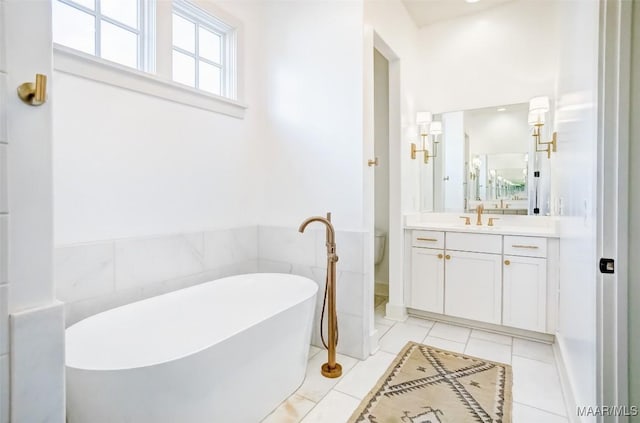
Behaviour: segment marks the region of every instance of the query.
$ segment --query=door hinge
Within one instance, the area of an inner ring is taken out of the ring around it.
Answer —
[[[615,263],[614,259],[606,258],[601,258],[599,264],[599,268],[601,273],[606,274],[611,274],[615,273]]]

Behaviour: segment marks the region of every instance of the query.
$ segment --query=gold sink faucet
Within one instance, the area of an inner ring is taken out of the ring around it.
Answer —
[[[477,219],[476,225],[482,226],[482,220],[481,215],[484,210],[484,205],[482,204],[480,204],[476,207]]]

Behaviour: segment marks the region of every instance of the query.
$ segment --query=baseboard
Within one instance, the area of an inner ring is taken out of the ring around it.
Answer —
[[[435,321],[468,327],[510,336],[514,336],[525,339],[553,344],[555,337],[551,334],[536,332],[499,325],[461,318],[409,308],[407,309],[408,315],[416,316]]]
[[[398,305],[387,303],[385,311],[385,318],[392,320],[399,321],[404,321],[408,318],[407,311],[406,307],[402,305]]]
[[[562,345],[562,341],[560,337],[556,337],[556,342],[552,345],[558,372],[560,379],[565,405],[567,412],[569,423],[581,423],[581,419],[578,417],[576,412],[577,408],[577,404],[573,392],[571,380],[565,363]]]

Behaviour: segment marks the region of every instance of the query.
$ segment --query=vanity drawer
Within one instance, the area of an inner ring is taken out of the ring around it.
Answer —
[[[412,230],[412,247],[422,247],[440,249],[444,249],[444,232],[434,231]]]
[[[502,254],[502,235],[477,234],[469,233],[447,232],[446,237],[446,249],[460,251],[479,252],[497,254]]]
[[[539,237],[511,236],[504,236],[504,255],[511,255],[533,257],[547,257],[547,238]]]

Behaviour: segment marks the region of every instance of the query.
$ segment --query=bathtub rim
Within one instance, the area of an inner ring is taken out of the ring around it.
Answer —
[[[179,355],[175,355],[169,359],[153,362],[148,364],[132,366],[125,366],[105,368],[94,368],[86,366],[82,367],[68,364],[65,357],[65,368],[77,371],[102,372],[114,372],[141,369],[165,365],[188,357],[202,352],[220,343],[225,342],[242,332],[254,327],[271,318],[281,313],[303,304],[313,299],[315,304],[315,299],[319,290],[318,284],[312,279],[306,276],[297,275],[286,273],[255,272],[243,274],[227,276],[180,289],[185,290],[227,279],[239,277],[247,275],[267,275],[275,277],[279,276],[294,277],[304,280],[313,287],[311,294],[300,299],[284,308],[277,310],[260,320],[256,320],[254,323],[235,331],[224,338],[219,340],[215,343],[206,345],[198,349],[194,349]],[[66,334],[67,330],[80,323],[90,319],[96,316],[105,314],[137,303],[146,301],[150,299],[170,295],[179,290],[173,291],[150,297],[109,309],[88,317],[77,322],[65,329],[65,346],[66,344]]]

